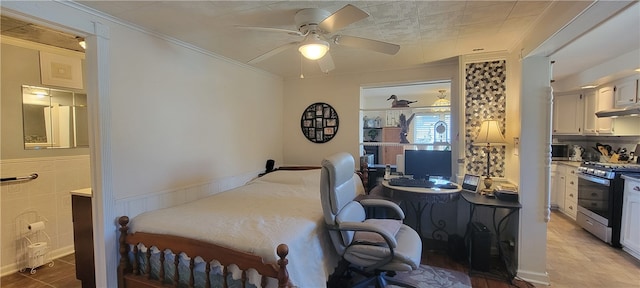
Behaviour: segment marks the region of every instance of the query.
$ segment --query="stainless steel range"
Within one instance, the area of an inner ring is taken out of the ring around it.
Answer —
[[[621,247],[620,242],[620,232],[622,212],[624,181],[620,175],[631,175],[640,176],[640,164],[622,164],[591,162],[584,162],[578,169],[578,207],[576,220],[580,226],[604,241],[615,247]]]

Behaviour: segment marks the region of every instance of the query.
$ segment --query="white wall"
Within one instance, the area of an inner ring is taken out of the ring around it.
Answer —
[[[114,189],[117,199],[170,189],[175,189],[196,183],[205,183],[214,179],[234,176],[263,169],[267,158],[282,162],[282,81],[277,77],[200,53],[120,25],[112,25],[111,30],[111,45],[110,80],[112,84],[110,92]]]
[[[162,39],[135,28],[90,13],[68,2],[2,2],[3,13],[35,19],[38,24],[59,23],[57,27],[86,36],[89,45],[95,45],[87,49],[87,73],[90,125],[92,172],[92,186],[94,190],[94,225],[98,228],[94,239],[96,257],[97,285],[104,287],[115,286],[117,250],[115,218],[116,200],[131,197],[152,197],[173,192],[180,193],[194,185],[218,185],[216,181],[233,177],[263,170],[266,159],[275,159],[277,164],[283,162],[283,82],[280,78],[205,52],[172,40]]]
[[[456,61],[438,65],[427,65],[412,69],[389,71],[378,71],[359,74],[334,75],[330,74],[318,78],[290,79],[285,79],[284,96],[284,140],[284,161],[289,164],[319,165],[324,157],[339,152],[349,152],[358,160],[360,154],[359,135],[361,134],[359,124],[361,120],[359,115],[360,103],[360,88],[364,86],[432,81],[439,80],[452,80],[452,89],[450,93],[452,100],[459,96],[458,85],[458,65]],[[314,102],[325,102],[333,106],[338,113],[340,126],[337,134],[331,141],[321,144],[313,143],[306,139],[300,130],[300,119],[305,108]],[[451,127],[453,132],[458,127]]]
[[[88,155],[89,148],[28,150],[24,149],[22,105],[22,85],[29,85],[43,87],[40,78],[39,52],[43,51],[76,58],[84,58],[82,53],[39,44],[8,37],[2,37],[1,60],[1,69],[0,118],[0,154],[2,159],[21,159],[25,158]],[[84,93],[84,90],[64,88],[65,90]]]
[[[521,154],[519,171],[521,176],[519,196],[523,207],[520,211],[518,254],[519,263],[518,270],[518,276],[532,282],[548,284],[549,280],[546,270],[546,243],[547,227],[546,222],[549,216],[550,149],[551,115],[551,92],[550,83],[551,75],[550,60],[546,57],[528,57],[522,60],[522,78],[527,80],[521,85],[521,105],[526,108],[521,110],[521,150],[525,152]]]

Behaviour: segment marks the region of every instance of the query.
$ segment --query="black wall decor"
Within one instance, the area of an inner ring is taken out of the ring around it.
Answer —
[[[322,143],[330,141],[336,134],[338,130],[339,122],[337,113],[331,105],[319,102],[309,105],[303,112],[301,119],[301,126],[302,134],[310,141],[316,143]]]

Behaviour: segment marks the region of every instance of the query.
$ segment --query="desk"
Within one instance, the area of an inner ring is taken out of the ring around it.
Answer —
[[[389,191],[388,196],[395,199],[400,199],[408,202],[407,206],[411,206],[416,215],[416,232],[423,238],[422,227],[422,220],[425,208],[431,204],[430,215],[430,220],[435,229],[432,233],[432,239],[444,241],[442,234],[449,236],[445,229],[447,224],[442,220],[434,221],[433,212],[433,205],[437,203],[447,203],[459,199],[459,193],[462,189],[457,183],[455,189],[434,188],[410,187],[396,186],[390,185],[388,181],[384,180],[381,184]],[[449,181],[438,179],[434,180],[436,185],[449,183]]]
[[[461,191],[460,194],[465,201],[471,204],[470,207],[470,213],[468,227],[472,222],[476,206],[482,206],[492,208],[493,212],[492,222],[495,233],[496,233],[497,247],[500,260],[504,262],[506,271],[508,274],[509,281],[511,281],[515,275],[515,271],[513,272],[509,271],[509,267],[502,248],[500,234],[501,227],[505,220],[507,219],[522,207],[520,203],[500,200],[496,198],[491,198],[480,194],[467,191]],[[496,223],[496,209],[507,209],[509,212]],[[470,228],[467,228],[467,234],[468,234]],[[471,269],[469,271],[471,274]]]

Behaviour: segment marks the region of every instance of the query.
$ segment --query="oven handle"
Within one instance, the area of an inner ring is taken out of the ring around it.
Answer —
[[[582,179],[592,182],[607,186],[610,186],[610,180],[601,178],[596,176],[586,175],[587,174],[578,173],[577,176]]]

